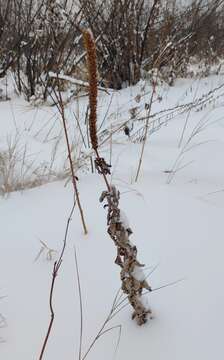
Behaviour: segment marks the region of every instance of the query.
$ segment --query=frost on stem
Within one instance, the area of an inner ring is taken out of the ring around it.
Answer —
[[[129,302],[134,310],[131,318],[136,320],[138,325],[143,325],[147,320],[148,315],[151,314],[151,310],[145,303],[142,297],[142,293],[144,289],[151,291],[151,288],[146,280],[142,268],[145,266],[137,260],[137,247],[130,242],[129,238],[132,232],[127,219],[123,211],[119,209],[119,204],[120,194],[116,187],[112,185],[109,191],[104,191],[101,195],[100,202],[107,201],[107,202],[104,206],[108,210],[107,218],[108,232],[111,238],[114,242],[117,248],[117,255],[115,263],[121,267],[120,277],[122,284],[121,288],[127,296]]]

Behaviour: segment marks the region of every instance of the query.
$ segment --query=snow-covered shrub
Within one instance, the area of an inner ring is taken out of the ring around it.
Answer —
[[[161,1],[157,0],[150,2],[145,0],[141,1],[135,0],[127,1],[107,0],[102,3],[97,3],[93,0],[80,0],[84,19],[86,24],[90,27],[97,41],[98,70],[104,83],[110,87],[118,89],[131,84],[135,84],[141,77],[140,71],[143,61],[147,55],[147,50],[151,29],[154,28],[154,23],[158,15]]]
[[[11,70],[16,80],[18,93],[25,93],[28,100],[42,97],[45,101],[52,87],[62,86],[56,80],[49,77],[49,71],[62,72],[68,75],[74,75],[86,79],[86,67],[83,47],[81,37],[81,29],[87,27],[91,28],[97,43],[97,48],[99,79],[103,85],[119,89],[125,86],[134,84],[139,81],[143,74],[156,67],[164,80],[172,85],[176,77],[187,76],[189,60],[193,57],[204,63],[208,73],[212,64],[223,58],[224,42],[223,34],[224,28],[224,14],[222,1],[216,0],[210,0],[205,3],[199,0],[193,0],[185,6],[180,6],[178,2],[171,0],[127,0],[107,0],[98,2],[94,0],[79,0],[79,3],[59,0],[0,0],[0,40],[1,44],[0,55],[0,78],[5,76],[7,70]]]
[[[2,18],[0,36],[1,45],[0,58],[0,77],[4,77],[8,69],[11,69],[15,77],[18,92],[25,93],[27,100],[36,95],[37,90],[41,89],[43,98],[46,99],[49,87],[57,85],[56,81],[49,78],[49,71],[63,71],[70,74],[73,70],[74,64],[74,60],[77,56],[77,48],[79,45],[79,38],[80,32],[77,27],[81,19],[74,6],[59,0],[35,0],[24,0],[6,1],[0,0],[0,21]]]
[[[224,43],[222,35],[223,31],[223,6],[219,6],[220,1],[209,1],[205,4],[197,0],[193,0],[184,7],[177,2],[172,0],[163,1],[159,0],[146,1],[132,0],[127,1],[109,0],[99,3],[93,0],[80,0],[85,25],[91,28],[97,41],[97,51],[100,77],[103,83],[117,89],[136,83],[141,78],[142,74],[156,67],[164,81],[172,85],[176,77],[183,77],[187,75],[189,59],[196,55],[201,62],[202,58],[207,65],[217,60],[218,53],[223,55]]]

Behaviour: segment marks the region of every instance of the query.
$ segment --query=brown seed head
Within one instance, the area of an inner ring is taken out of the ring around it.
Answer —
[[[89,99],[90,107],[89,126],[91,143],[94,150],[97,150],[98,146],[97,127],[97,72],[96,49],[95,45],[95,41],[93,37],[92,32],[88,29],[83,30],[83,36],[84,44],[87,54],[87,63],[89,78]]]

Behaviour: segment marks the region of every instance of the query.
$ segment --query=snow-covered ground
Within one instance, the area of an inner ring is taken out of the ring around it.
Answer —
[[[150,87],[142,82],[136,86],[118,92],[100,93],[98,112],[98,127],[102,124],[99,134],[102,143],[101,152],[108,162],[112,158],[112,182],[120,189],[121,195],[120,205],[128,217],[133,233],[130,240],[138,246],[139,260],[147,265],[146,274],[152,271],[148,279],[153,291],[147,296],[154,318],[140,328],[131,319],[131,307],[125,307],[107,326],[111,327],[121,324],[122,328],[118,350],[115,354],[118,335],[118,329],[108,332],[99,339],[87,358],[94,360],[115,359],[190,360],[202,360],[221,359],[223,352],[222,326],[224,321],[223,258],[224,247],[223,242],[224,172],[223,162],[224,144],[223,90],[224,76],[220,75],[198,80],[178,80],[173,88],[164,85],[157,88],[152,110],[152,118],[139,181],[134,183],[141,146],[137,141],[141,135],[144,120],[136,120],[146,115],[145,105],[150,99]],[[13,193],[0,199],[1,238],[0,245],[0,297],[0,313],[6,318],[7,326],[0,329],[0,359],[5,360],[21,359],[25,360],[38,359],[50,317],[49,306],[49,294],[53,265],[63,244],[66,222],[72,205],[73,195],[72,185],[64,180],[51,182],[35,188]],[[120,286],[119,269],[114,263],[116,250],[106,231],[106,211],[99,202],[99,196],[105,188],[101,177],[88,171],[89,164],[80,166],[78,186],[88,228],[88,236],[83,235],[79,214],[76,209],[71,223],[66,250],[60,272],[57,278],[54,297],[55,321],[45,356],[45,360],[66,359],[78,359],[80,324],[79,299],[75,266],[74,245],[77,252],[82,291],[84,328],[83,333],[83,355],[107,316],[116,293]],[[0,140],[1,150],[7,149],[7,140],[18,138],[18,149],[25,157],[19,156],[14,174],[19,174],[21,162],[28,170],[22,177],[35,177],[35,169],[45,168],[54,171],[55,179],[67,169],[65,145],[60,118],[55,106],[46,105],[35,107],[28,104],[10,91],[11,101],[1,102]],[[71,139],[82,156],[90,152],[79,145],[82,137],[78,131],[77,118],[85,134],[84,120],[88,98],[83,97],[69,103],[65,109]],[[129,109],[138,106],[130,140],[123,131],[116,132],[107,142],[108,130],[115,130],[130,117]],[[42,247],[41,241],[55,251],[50,261],[46,249],[38,256]],[[182,144],[178,147],[185,122],[187,124]],[[184,280],[173,285],[157,289],[180,279]],[[184,108],[176,107],[186,103]],[[193,106],[186,106],[193,101]]]

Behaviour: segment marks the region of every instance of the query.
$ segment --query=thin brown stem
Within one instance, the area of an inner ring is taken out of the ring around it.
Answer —
[[[81,218],[81,220],[85,236],[88,232],[87,227],[85,222],[84,213],[82,207],[78,190],[76,177],[73,165],[71,151],[66,123],[65,115],[64,110],[63,100],[62,99],[61,93],[59,90],[58,101],[58,105],[60,108],[60,112],[62,120],[65,137],[68,155],[68,156],[70,167],[72,178],[72,182],[79,210]]]
[[[79,210],[84,233],[86,235],[88,232],[84,216],[84,213],[82,208],[78,190],[77,182],[75,172],[73,165],[71,151],[66,123],[64,107],[64,105],[60,90],[59,90],[57,95],[57,93],[55,89],[53,91],[57,101],[55,104],[61,116],[62,120],[65,137],[67,150],[68,154],[69,163],[72,177],[72,182],[75,196]],[[54,99],[51,93],[49,91],[49,95],[54,102]],[[59,82],[59,77],[58,80]]]
[[[76,249],[74,246],[75,262],[76,270],[78,285],[79,298],[80,312],[80,336],[79,353],[79,360],[83,359],[82,358],[82,346],[83,328],[83,303],[82,298],[81,285],[79,273],[78,261],[77,258]]]
[[[52,275],[51,287],[50,289],[49,302],[50,314],[51,316],[49,324],[47,331],[41,350],[39,358],[39,360],[42,360],[46,349],[47,344],[49,340],[51,332],[55,317],[55,314],[53,304],[53,298],[55,286],[55,281],[62,263],[63,257],[66,247],[67,243],[67,239],[69,228],[73,213],[75,208],[76,202],[74,201],[69,217],[68,217],[66,226],[64,239],[63,244],[59,258],[54,264]]]
[[[149,104],[148,115],[146,120],[145,129],[144,133],[142,146],[139,161],[137,171],[135,179],[135,183],[136,181],[137,183],[140,172],[142,164],[145,147],[147,140],[147,138],[149,126],[150,117],[152,105],[155,92],[155,88],[156,84],[154,81],[153,84],[152,91]]]
[[[42,360],[46,347],[47,343],[49,339],[55,316],[54,310],[53,307],[53,295],[55,283],[56,278],[57,274],[57,262],[55,262],[54,265],[52,276],[51,288],[50,290],[49,305],[50,309],[51,317],[47,332],[41,351],[41,353],[39,357],[39,360]]]

